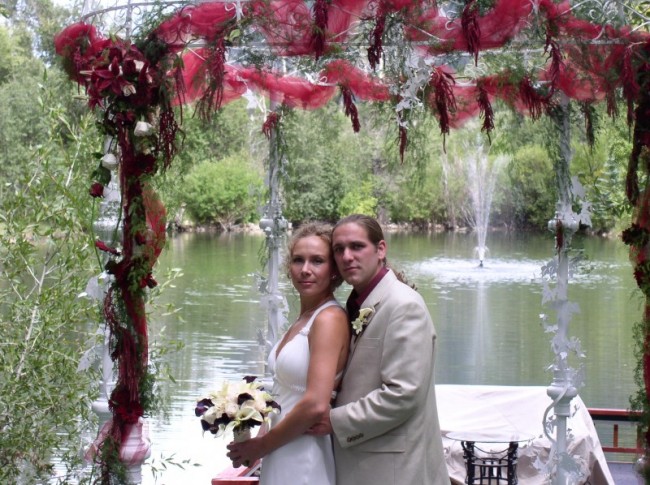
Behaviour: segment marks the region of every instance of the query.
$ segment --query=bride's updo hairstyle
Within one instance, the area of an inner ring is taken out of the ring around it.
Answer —
[[[297,230],[294,230],[291,237],[288,242],[286,255],[284,263],[285,272],[290,281],[290,268],[293,252],[297,241],[303,238],[313,236],[318,237],[324,241],[329,249],[329,260],[334,272],[332,279],[330,288],[333,291],[341,285],[343,280],[338,271],[336,263],[333,256],[332,245],[332,226],[325,223],[315,222],[311,222],[300,226]]]

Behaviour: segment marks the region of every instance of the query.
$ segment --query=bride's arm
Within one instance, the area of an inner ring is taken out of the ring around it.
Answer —
[[[255,461],[303,434],[314,424],[320,421],[323,414],[328,412],[337,373],[346,363],[349,344],[349,329],[345,312],[339,307],[332,307],[322,310],[316,318],[309,333],[310,357],[306,390],[301,399],[286,416],[266,434],[241,443],[228,444],[229,454],[235,467],[242,463]]]

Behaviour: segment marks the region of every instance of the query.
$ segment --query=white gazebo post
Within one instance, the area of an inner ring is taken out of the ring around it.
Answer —
[[[282,205],[279,190],[279,174],[282,162],[282,155],[279,148],[279,136],[277,127],[273,127],[270,134],[269,145],[268,181],[269,199],[264,209],[264,213],[260,222],[260,227],[265,232],[268,255],[267,269],[268,273],[268,279],[266,284],[264,301],[266,305],[268,317],[267,336],[260,339],[264,344],[266,357],[277,340],[284,321],[284,313],[286,301],[279,289],[279,280],[281,260],[280,253],[281,245],[287,230],[288,224],[282,213]],[[270,112],[273,112],[274,105],[272,103]]]
[[[556,354],[553,370],[553,379],[551,384],[547,389],[547,393],[553,402],[556,430],[554,452],[556,456],[551,456],[551,460],[555,460],[557,466],[555,475],[553,479],[553,485],[567,485],[571,483],[569,475],[563,465],[567,449],[567,420],[571,415],[571,401],[577,394],[577,390],[573,383],[572,374],[567,360],[569,352],[568,343],[568,328],[571,317],[570,304],[568,297],[569,258],[568,251],[571,237],[578,228],[578,222],[574,220],[567,221],[562,218],[562,212],[558,211],[555,218],[549,222],[549,229],[557,233],[561,233],[563,239],[561,246],[557,248],[558,265],[557,270],[557,294],[555,303],[557,314],[557,332],[553,340],[553,348]]]
[[[104,149],[104,155],[102,159],[102,166],[111,172],[111,180],[104,190],[103,198],[100,204],[98,216],[92,225],[95,236],[109,246],[114,247],[115,243],[121,240],[122,230],[119,218],[121,200],[119,186],[116,181],[117,175],[118,160],[113,151],[113,138],[106,138]],[[109,341],[110,336],[108,329],[104,323],[104,328],[99,331],[103,334],[103,344],[99,345],[101,372],[102,377],[99,396],[92,404],[92,409],[99,417],[99,431],[111,417],[108,400],[114,386],[113,362],[110,356]],[[90,280],[86,293],[101,303],[102,305],[112,278],[108,273],[104,272],[98,277]],[[100,263],[105,264],[109,258],[105,255]]]
[[[554,305],[557,317],[557,329],[551,344],[556,357],[553,366],[553,380],[546,392],[553,401],[556,431],[554,447],[550,458],[555,472],[552,479],[553,485],[568,485],[574,482],[570,471],[567,466],[572,460],[567,454],[567,420],[571,415],[571,401],[577,394],[574,379],[575,375],[567,360],[571,350],[568,328],[572,313],[577,309],[568,299],[569,259],[568,253],[572,237],[579,228],[579,221],[572,209],[572,194],[571,179],[569,170],[571,158],[570,135],[569,100],[562,94],[558,108],[559,114],[555,121],[558,125],[559,133],[559,156],[557,161],[556,172],[558,181],[559,199],[555,218],[549,221],[548,228],[556,234],[557,268],[556,272],[557,284]]]

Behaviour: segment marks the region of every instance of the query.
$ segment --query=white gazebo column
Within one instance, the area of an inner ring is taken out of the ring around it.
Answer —
[[[573,382],[573,373],[567,359],[570,353],[568,329],[571,317],[571,304],[568,299],[569,257],[568,253],[571,237],[578,228],[578,223],[575,219],[571,221],[564,221],[558,213],[556,219],[549,221],[549,229],[562,236],[556,236],[556,240],[561,240],[562,246],[557,248],[558,265],[557,270],[557,291],[555,303],[557,314],[557,331],[553,340],[553,349],[556,355],[553,367],[553,379],[551,384],[547,389],[547,393],[553,401],[556,431],[554,452],[556,456],[551,456],[551,460],[555,460],[556,466],[556,472],[553,481],[553,485],[567,485],[574,483],[564,465],[567,451],[567,420],[571,415],[571,401],[578,394]]]
[[[571,401],[577,394],[576,372],[569,364],[569,356],[574,350],[574,345],[569,337],[569,325],[572,314],[578,310],[577,305],[568,301],[569,261],[569,251],[572,237],[579,228],[579,216],[572,210],[573,193],[570,166],[571,161],[569,99],[562,95],[557,110],[557,115],[554,120],[559,133],[559,155],[555,161],[559,196],[555,218],[549,221],[548,228],[555,234],[556,256],[556,289],[552,304],[556,312],[556,325],[555,334],[552,340],[552,347],[555,357],[553,367],[553,380],[546,392],[553,402],[555,438],[548,436],[554,443],[551,454],[551,472],[553,485],[567,485],[575,483],[580,473],[576,471],[577,466],[567,452],[567,420],[571,415]]]
[[[289,224],[282,214],[282,204],[279,185],[279,175],[282,162],[282,156],[279,146],[279,136],[277,124],[271,130],[269,140],[268,183],[269,199],[264,209],[264,213],[260,222],[260,227],[265,232],[268,255],[267,269],[268,275],[263,302],[266,306],[268,318],[267,335],[260,339],[264,344],[266,357],[277,340],[281,329],[284,324],[286,303],[285,296],[279,291],[279,278],[281,269],[281,248]]]
[[[98,216],[93,225],[93,230],[96,237],[110,247],[114,247],[122,239],[122,228],[119,220],[120,214],[121,199],[119,186],[117,180],[118,157],[115,153],[114,138],[108,138],[105,143],[102,161],[102,166],[110,171],[111,179],[109,183],[104,189],[104,193],[99,206]],[[91,405],[92,409],[97,415],[99,419],[99,431],[105,424],[112,417],[109,408],[108,399],[115,384],[114,380],[113,363],[110,354],[109,341],[110,337],[107,325],[104,322],[100,331],[103,335],[103,343],[99,345],[101,373],[102,378],[99,388],[99,396]],[[102,306],[113,277],[105,272],[98,277],[92,278],[87,287],[87,294],[98,301]],[[109,259],[109,254],[101,252],[101,264],[105,265]]]

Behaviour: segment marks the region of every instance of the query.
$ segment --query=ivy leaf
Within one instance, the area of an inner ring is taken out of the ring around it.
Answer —
[[[105,186],[109,184],[111,180],[111,174],[110,170],[100,165],[93,171],[92,175],[92,179],[100,183]]]

